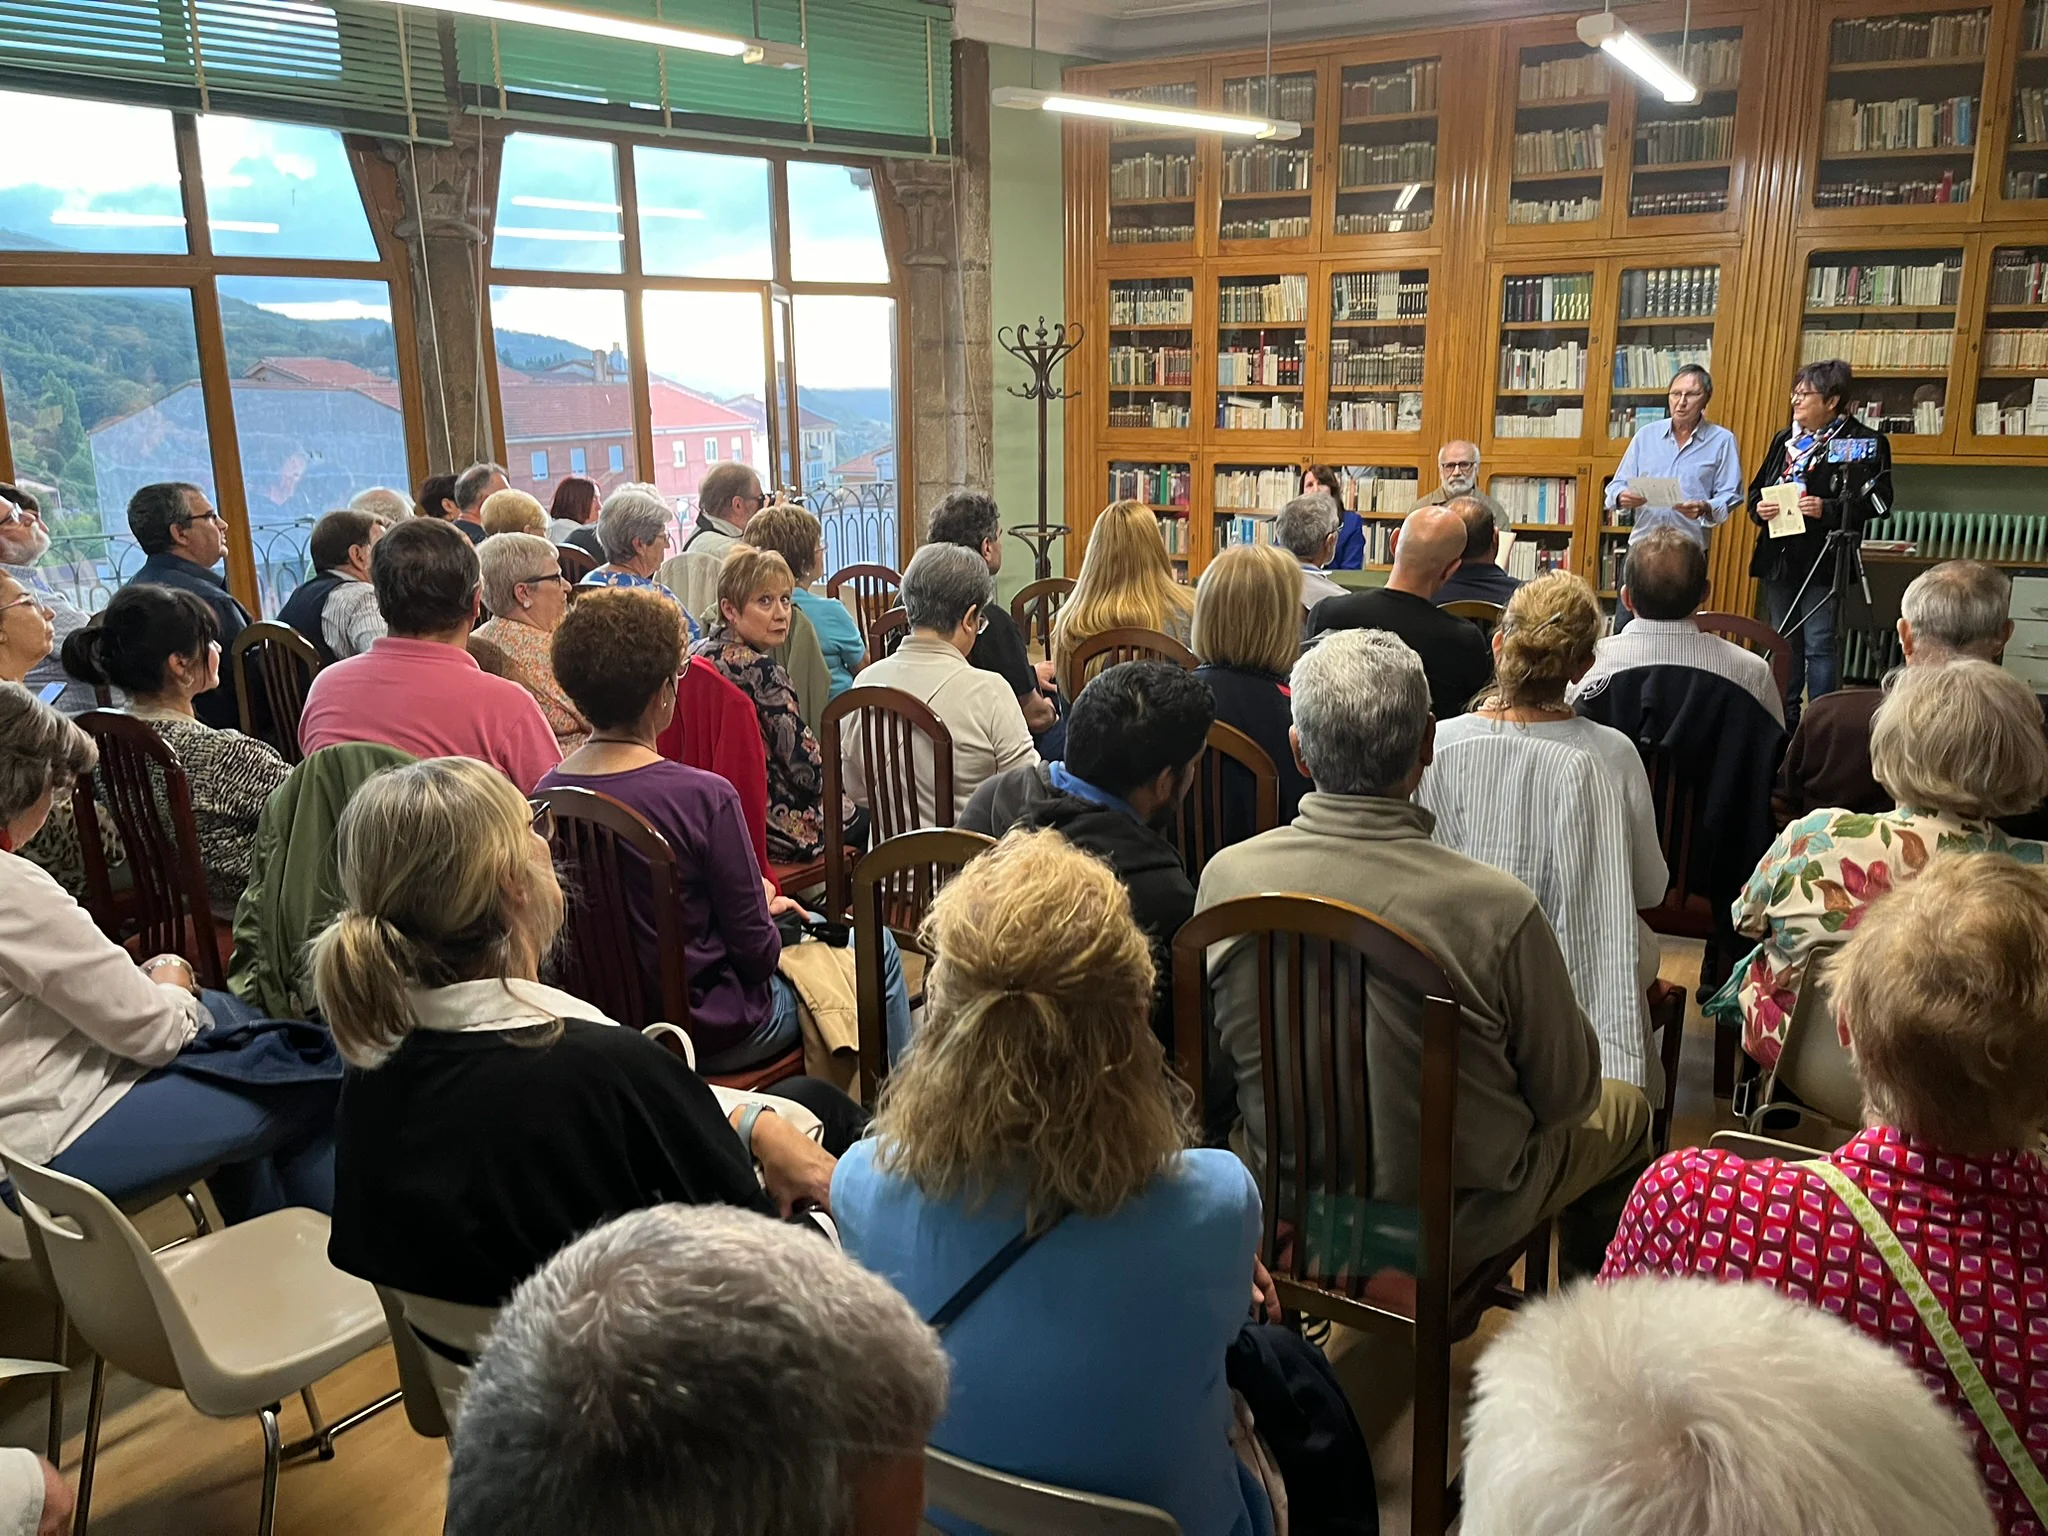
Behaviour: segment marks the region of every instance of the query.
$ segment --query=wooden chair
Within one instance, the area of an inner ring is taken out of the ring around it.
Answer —
[[[217,920],[211,904],[186,774],[171,749],[146,722],[124,714],[96,710],[77,716],[75,723],[92,737],[99,751],[98,766],[74,784],[73,805],[86,883],[88,907],[104,933],[143,957],[169,952],[185,957],[201,987],[223,989],[232,933],[228,923]],[[133,888],[115,897],[101,841],[95,787],[99,786],[124,846]]]
[[[1480,600],[1461,600],[1441,605],[1445,613],[1474,622],[1489,639],[1498,628],[1505,611],[1504,606]]]
[[[920,794],[922,769],[916,749],[917,737],[923,736],[930,752],[931,801],[937,827],[953,825],[953,749],[949,730],[931,710],[912,695],[896,689],[857,685],[828,704],[823,723],[824,806],[837,806],[843,793],[843,738],[848,729],[856,733],[870,813],[869,848],[924,826]],[[831,916],[842,917],[850,910],[852,866],[838,816],[825,815],[825,897]]]
[[[1024,636],[1027,649],[1035,645],[1042,656],[1049,659],[1052,653],[1052,633],[1059,611],[1077,583],[1067,577],[1049,577],[1027,584],[1012,597],[1009,610],[1012,618]]]
[[[1770,663],[1774,681],[1781,697],[1788,692],[1791,676],[1791,658],[1789,642],[1766,622],[1750,617],[1732,613],[1704,611],[1694,614],[1695,623],[1701,631],[1718,635],[1765,657]]]
[[[853,872],[852,919],[856,957],[856,990],[860,1039],[859,1087],[861,1103],[873,1107],[878,1089],[889,1070],[880,948],[882,929],[889,928],[900,946],[916,946],[916,937],[933,898],[954,873],[996,841],[984,835],[947,827],[916,830],[886,839],[863,856]]]
[[[576,545],[566,544],[556,545],[560,571],[569,583],[568,593],[573,601],[577,587],[600,563],[586,551]]]
[[[563,787],[537,792],[532,803],[547,806],[553,815],[553,850],[566,895],[562,940],[556,960],[561,987],[625,1026],[643,1030],[651,1023],[666,1022],[688,1031],[691,1004],[675,855],[666,838],[637,812],[611,797],[587,789]],[[645,993],[640,947],[625,877],[644,874],[653,920],[660,1008],[657,1018]],[[766,1065],[740,1074],[706,1077],[707,1081],[730,1087],[752,1087],[803,1072],[801,1047]]]
[[[826,596],[839,601],[842,590],[850,587],[853,599],[852,608],[857,627],[872,656],[872,629],[883,613],[900,602],[901,574],[889,567],[873,563],[857,563],[843,568],[831,574],[826,583]]]
[[[1059,675],[1060,691],[1070,704],[1090,677],[1108,666],[1134,660],[1157,660],[1173,662],[1189,670],[1195,669],[1200,662],[1193,652],[1173,637],[1159,632],[1135,628],[1113,628],[1089,637],[1076,645],[1066,658]]]
[[[323,665],[319,652],[303,635],[286,623],[262,619],[245,627],[233,642],[230,661],[243,733],[271,744],[289,764],[304,759],[299,740],[299,723],[312,681]],[[259,695],[268,707],[257,709]]]
[[[1244,733],[1220,721],[1209,726],[1206,748],[1199,758],[1194,782],[1177,809],[1173,838],[1190,881],[1199,883],[1204,866],[1217,851],[1278,825],[1279,779],[1277,769],[1263,749]],[[1241,784],[1246,775],[1252,782],[1253,818],[1250,826],[1233,825],[1234,818],[1229,813],[1238,801],[1230,792],[1233,778]]]
[[[879,615],[866,633],[867,647],[863,664],[870,665],[895,651],[910,632],[906,609],[899,605],[889,608]]]
[[[1287,1310],[1357,1326],[1406,1325],[1414,1330],[1416,1373],[1411,1485],[1415,1536],[1442,1536],[1456,1516],[1457,1494],[1449,1480],[1451,1348],[1491,1305],[1518,1305],[1525,1293],[1503,1287],[1514,1261],[1526,1257],[1529,1294],[1547,1286],[1550,1232],[1546,1222],[1519,1248],[1483,1264],[1453,1295],[1454,1135],[1462,1015],[1445,970],[1414,941],[1356,906],[1316,897],[1263,895],[1227,901],[1195,916],[1177,933],[1173,948],[1177,1067],[1199,1097],[1206,1081],[1212,1006],[1207,964],[1209,946],[1239,940],[1256,946],[1259,1036],[1267,1105],[1263,1144],[1261,1252]],[[1422,1001],[1420,1080],[1401,1088],[1419,1099],[1419,1187],[1407,1204],[1377,1194],[1372,1086],[1368,1070],[1368,979]]]

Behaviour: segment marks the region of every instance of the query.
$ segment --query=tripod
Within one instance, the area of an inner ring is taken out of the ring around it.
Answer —
[[[1871,593],[1861,551],[1863,535],[1860,529],[1839,528],[1828,530],[1820,553],[1787,607],[1787,623],[1782,632],[1788,642],[1794,641],[1819,610],[1832,602],[1835,621],[1831,638],[1837,679],[1843,672],[1846,629],[1843,619],[1845,601],[1852,587],[1859,590],[1866,610],[1871,606]],[[1801,613],[1800,604],[1814,578],[1832,554],[1833,560],[1828,593]]]

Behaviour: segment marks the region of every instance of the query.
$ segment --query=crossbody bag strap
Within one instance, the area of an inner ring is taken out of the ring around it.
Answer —
[[[1043,1229],[1034,1233],[1027,1227],[1018,1233],[970,1277],[928,1320],[930,1327],[942,1334],[991,1286],[1028,1251],[1062,1222],[1065,1213],[1061,1213]]]
[[[2048,1524],[2048,1482],[2003,1410],[1986,1380],[1964,1345],[1950,1317],[1893,1231],[1862,1190],[1834,1163],[1822,1160],[1801,1164],[1818,1175],[1853,1214],[1864,1233],[1886,1263],[1936,1343],[1969,1404],[2038,1519]]]

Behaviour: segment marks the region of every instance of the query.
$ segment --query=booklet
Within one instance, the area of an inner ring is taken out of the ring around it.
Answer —
[[[1761,491],[1761,505],[1769,515],[1767,525],[1769,537],[1776,538],[1798,536],[1806,531],[1806,520],[1799,510],[1798,502],[1805,493],[1803,485],[1793,483],[1768,486]]]

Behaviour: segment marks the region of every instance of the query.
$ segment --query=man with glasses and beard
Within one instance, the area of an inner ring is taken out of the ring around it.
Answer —
[[[190,591],[214,610],[223,662],[220,685],[193,699],[194,711],[200,722],[218,729],[238,728],[240,717],[233,670],[227,663],[237,636],[253,620],[229,589],[225,578],[214,570],[226,553],[226,522],[199,486],[181,481],[145,485],[133,494],[126,512],[131,532],[146,558],[129,584],[154,584]]]
[[[85,625],[91,616],[52,585],[35,565],[49,552],[51,539],[41,516],[40,501],[30,490],[0,482],[0,567],[34,597],[49,614],[54,632],[50,656],[29,671],[24,685],[39,695],[52,684],[62,685],[63,691],[50,700],[59,710],[71,715],[96,707],[93,689],[70,679],[61,666],[60,654],[66,636]]]
[[[1416,506],[1447,505],[1458,498],[1470,498],[1486,508],[1493,518],[1497,529],[1504,533],[1511,532],[1511,519],[1506,507],[1479,488],[1480,452],[1472,441],[1454,440],[1443,445],[1438,454],[1440,483],[1434,490],[1418,499]]]

